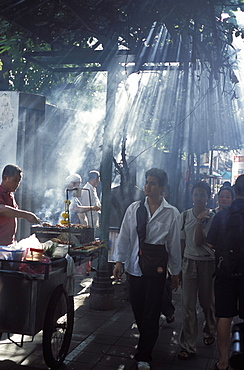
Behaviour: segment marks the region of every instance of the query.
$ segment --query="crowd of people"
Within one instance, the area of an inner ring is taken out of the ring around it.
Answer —
[[[207,207],[211,194],[210,185],[203,181],[194,184],[191,191],[193,207],[181,213],[166,201],[164,196],[168,181],[166,172],[160,169],[152,168],[145,173],[145,199],[131,204],[124,215],[113,257],[115,264],[113,273],[116,280],[120,280],[124,271],[128,275],[130,300],[136,323],[140,334],[135,358],[139,370],[149,370],[154,346],[158,337],[159,319],[162,312],[169,312],[170,318],[169,323],[173,322],[174,307],[167,293],[169,281],[172,290],[177,290],[181,284],[182,308],[182,326],[179,337],[180,350],[178,354],[178,360],[187,360],[195,356],[197,352],[196,346],[198,333],[197,310],[196,306],[198,301],[205,317],[202,336],[204,345],[210,346],[215,342],[217,333],[217,341],[219,352],[219,359],[214,366],[214,370],[223,370],[228,369],[229,363],[228,354],[231,324],[233,317],[239,315],[240,319],[244,319],[244,175],[240,175],[237,179],[233,189],[230,183],[222,186],[218,193],[218,205],[214,210]]]
[[[173,323],[175,308],[172,301],[172,290],[176,291],[181,285],[182,307],[182,326],[179,337],[180,350],[178,354],[179,360],[187,360],[195,356],[197,352],[196,346],[198,334],[197,312],[196,305],[198,301],[203,311],[205,319],[203,327],[203,343],[207,346],[213,345],[217,337],[219,359],[214,366],[215,370],[228,370],[229,362],[228,353],[232,320],[235,315],[244,320],[244,174],[238,177],[233,187],[229,184],[223,184],[218,193],[218,206],[214,209],[209,209],[207,205],[212,194],[209,185],[203,181],[194,184],[191,191],[193,207],[180,213],[177,208],[169,204],[164,197],[168,184],[167,174],[163,169],[153,168],[145,172],[144,199],[132,203],[126,210],[112,257],[115,263],[113,274],[116,279],[120,280],[124,271],[129,279],[129,290],[130,300],[136,323],[140,334],[135,358],[138,364],[138,369],[144,370],[149,369],[154,346],[158,336],[160,314],[165,314],[168,323]],[[39,219],[34,213],[19,209],[14,196],[22,178],[22,170],[16,165],[8,165],[3,169],[0,190],[0,244],[5,247],[15,241],[17,218],[23,218],[32,223],[38,223]],[[95,228],[99,227],[99,214],[101,206],[96,190],[100,180],[100,175],[98,171],[93,170],[89,172],[88,183],[81,189],[82,178],[79,174],[70,175],[66,180],[67,189],[72,192],[70,208],[70,221]]]

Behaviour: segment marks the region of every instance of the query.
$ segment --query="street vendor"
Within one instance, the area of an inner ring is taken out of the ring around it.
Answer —
[[[99,213],[101,208],[101,204],[97,193],[97,187],[100,181],[100,174],[99,172],[95,170],[91,170],[89,173],[87,182],[83,188],[81,194],[81,199],[82,205],[87,206],[91,205],[99,207],[100,208],[96,211],[89,212],[87,213],[88,225],[90,227],[99,228]]]
[[[78,174],[76,173],[71,175],[66,178],[66,184],[69,189],[74,189],[72,193],[70,208],[70,222],[73,224],[81,224],[84,226],[88,226],[88,222],[87,218],[86,213],[93,211],[99,211],[100,209],[101,208],[95,205],[93,206],[82,205],[80,197],[80,188],[82,181],[82,177]]]
[[[22,178],[22,170],[18,166],[9,164],[4,167],[2,174],[2,181],[0,187],[0,245],[6,246],[13,243],[15,240],[15,236],[17,228],[17,218],[22,218],[26,219],[29,223],[39,223],[38,218],[34,213],[19,209],[17,204],[15,200],[14,193],[17,189],[19,185]]]
[[[84,226],[88,227],[88,224],[87,213],[93,211],[99,211],[101,207],[95,206],[83,206],[80,199],[81,191],[82,177],[78,174],[76,173],[71,175],[66,178],[66,184],[69,190],[74,189],[72,192],[72,196],[70,200],[71,202],[69,211],[70,215],[70,223],[73,224],[80,224]],[[91,268],[91,263],[92,262],[88,261],[85,263],[81,265],[83,265],[84,273],[86,273],[86,275],[89,275]]]

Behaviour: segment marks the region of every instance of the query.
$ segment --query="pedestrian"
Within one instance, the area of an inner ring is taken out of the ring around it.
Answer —
[[[218,203],[218,207],[215,208],[215,212],[218,212],[225,207],[230,206],[233,201],[235,197],[234,191],[233,191],[232,187],[227,185],[223,185],[220,189],[218,193],[217,199]]]
[[[22,178],[22,171],[19,167],[15,165],[10,164],[5,166],[2,172],[2,181],[0,187],[0,245],[5,246],[12,244],[15,240],[17,228],[17,219],[22,218],[26,219],[29,223],[39,223],[39,219],[34,213],[20,209],[19,209],[14,196],[14,192],[18,189]]]
[[[113,271],[115,279],[121,279],[123,271],[123,262],[125,271],[128,275],[129,281],[130,300],[136,323],[140,334],[135,358],[137,361],[138,369],[150,369],[150,362],[152,359],[152,352],[158,336],[159,326],[159,320],[161,312],[167,268],[168,264],[172,274],[171,279],[171,285],[173,290],[177,290],[179,282],[178,275],[181,269],[180,233],[179,230],[179,213],[177,209],[166,202],[163,197],[164,189],[168,182],[167,174],[164,170],[153,168],[145,173],[146,180],[144,188],[146,198],[142,202],[138,201],[131,204],[127,209],[123,219],[117,243],[114,250],[113,259],[116,263]],[[150,261],[154,263],[150,266]]]
[[[208,209],[206,205],[211,196],[211,191],[209,185],[205,182],[201,181],[193,185],[191,192],[193,204],[193,208],[184,211],[181,215],[181,238],[183,262],[182,263],[182,280],[181,284],[182,290],[182,302],[183,322],[180,334],[179,341],[181,349],[178,354],[179,360],[186,360],[196,355],[196,344],[198,333],[198,329],[197,312],[196,308],[197,298],[205,316],[205,320],[203,328],[203,341],[205,345],[210,345],[214,343],[215,339],[216,321],[214,313],[214,300],[213,277],[215,268],[214,257],[214,251],[206,245],[206,236],[211,224],[211,222],[215,214]],[[200,241],[197,240],[197,236]]]
[[[216,274],[214,287],[215,293],[215,300],[217,323],[217,341],[219,353],[219,359],[214,366],[214,370],[221,370],[228,369],[228,354],[231,324],[233,317],[239,315],[240,319],[244,319],[244,175],[240,175],[235,181],[234,190],[236,198],[230,206],[223,209],[216,214],[213,221],[207,237],[207,242],[210,247],[214,248],[215,252]]]

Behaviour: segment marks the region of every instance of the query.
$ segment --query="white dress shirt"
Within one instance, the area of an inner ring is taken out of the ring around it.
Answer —
[[[178,275],[181,269],[181,256],[180,235],[179,218],[180,214],[178,210],[163,199],[161,204],[152,216],[151,216],[147,200],[147,197],[144,203],[148,212],[148,221],[146,233],[147,235],[146,242],[152,244],[165,244],[169,259],[168,264],[172,275]],[[136,212],[140,204],[140,200],[131,204],[127,209],[123,220],[118,238],[111,260],[115,262],[120,262],[125,263],[125,271],[134,276],[142,276],[138,261],[139,244],[138,235],[136,229],[137,224],[136,217]]]
[[[82,190],[81,193],[81,202],[83,206],[97,206],[101,207],[101,204],[99,199],[97,193],[96,187],[95,187],[88,182],[87,182],[83,188],[84,189],[89,189],[87,190]],[[88,221],[88,226],[91,227],[98,228],[99,226],[99,218],[98,211],[90,211],[86,213],[86,214]],[[93,226],[92,224],[92,220],[93,218]],[[91,220],[91,216],[92,214],[92,219]],[[89,198],[89,194],[90,192],[90,196]]]

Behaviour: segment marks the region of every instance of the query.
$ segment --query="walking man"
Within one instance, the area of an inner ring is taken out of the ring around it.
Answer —
[[[133,203],[128,207],[123,220],[115,249],[113,255],[113,259],[116,263],[114,269],[114,277],[120,280],[123,272],[123,263],[125,271],[129,276],[129,281],[130,299],[137,326],[140,334],[137,351],[135,358],[138,363],[138,369],[145,370],[151,368],[149,363],[152,359],[152,352],[158,336],[159,324],[159,320],[161,312],[167,268],[168,264],[172,274],[172,278],[171,282],[173,290],[177,290],[179,283],[178,275],[181,269],[180,229],[179,226],[179,213],[177,209],[166,202],[163,196],[164,190],[168,182],[167,174],[164,170],[153,168],[146,172],[146,180],[144,188],[146,199],[142,202],[138,201]],[[150,261],[155,261],[156,265],[152,269],[147,260],[148,255]],[[145,228],[143,223],[145,219]]]

